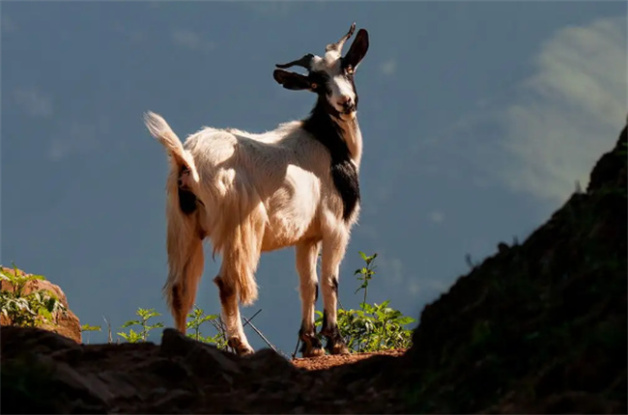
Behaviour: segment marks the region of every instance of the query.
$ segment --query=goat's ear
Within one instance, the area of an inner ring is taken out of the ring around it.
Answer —
[[[355,71],[359,64],[366,54],[369,47],[369,41],[368,32],[364,29],[360,29],[357,34],[355,39],[352,44],[349,50],[343,59],[343,66],[346,67],[351,66]]]
[[[273,73],[274,79],[286,89],[295,90],[312,89],[312,84],[309,79],[305,76],[297,73],[285,71],[280,69],[276,69]]]

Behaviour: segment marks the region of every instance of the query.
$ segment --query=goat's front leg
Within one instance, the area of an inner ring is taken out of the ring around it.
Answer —
[[[324,353],[321,343],[316,334],[314,323],[315,304],[318,296],[318,280],[316,272],[316,265],[319,248],[317,242],[306,242],[296,246],[296,266],[300,279],[300,293],[302,308],[302,320],[299,332],[299,337],[303,345],[301,351],[303,357],[310,357],[323,355]]]
[[[337,305],[338,293],[339,271],[340,263],[343,259],[348,241],[348,233],[344,232],[333,232],[323,239],[322,256],[322,274],[321,278],[324,308],[323,325],[321,332],[327,339],[326,349],[332,354],[348,354],[349,351],[339,331],[337,323]]]

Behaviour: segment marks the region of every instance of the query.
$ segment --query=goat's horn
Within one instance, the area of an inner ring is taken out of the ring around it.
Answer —
[[[354,22],[351,26],[349,30],[338,42],[330,44],[326,46],[326,52],[333,51],[335,51],[340,52],[346,41],[352,36],[354,32],[356,27],[356,23]]]
[[[297,60],[284,64],[277,64],[275,65],[279,68],[285,69],[294,66],[300,66],[305,68],[309,70],[310,68],[311,62],[314,56],[313,54],[306,54],[301,58]]]

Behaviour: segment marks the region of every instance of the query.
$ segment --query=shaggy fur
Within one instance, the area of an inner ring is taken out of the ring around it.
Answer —
[[[223,255],[219,274],[214,280],[219,289],[223,315],[230,343],[240,355],[252,352],[242,328],[238,302],[247,305],[253,303],[258,295],[255,272],[262,252],[295,246],[303,309],[302,338],[312,339],[317,286],[316,261],[322,242],[322,291],[326,317],[330,327],[336,324],[337,280],[339,265],[344,255],[351,228],[359,214],[358,172],[362,150],[362,138],[356,115],[357,94],[351,78],[350,84],[343,77],[345,73],[339,46],[317,60],[316,72],[326,71],[328,84],[324,91],[316,91],[310,78],[291,72],[275,73],[275,79],[289,89],[311,89],[320,96],[309,119],[281,124],[274,130],[259,134],[232,129],[225,130],[206,127],[188,137],[184,145],[161,116],[149,111],[145,116],[146,126],[170,154],[171,168],[167,183],[167,244],[169,272],[164,291],[178,330],[185,332],[186,315],[192,307],[204,264],[202,241],[209,237],[214,252]],[[352,48],[355,68],[368,49],[367,31],[361,30]],[[315,341],[304,354],[313,355],[322,353]],[[334,338],[335,352],[344,352],[342,339]],[[336,135],[318,133],[331,129],[320,125],[333,125]],[[340,175],[333,169],[343,169]]]

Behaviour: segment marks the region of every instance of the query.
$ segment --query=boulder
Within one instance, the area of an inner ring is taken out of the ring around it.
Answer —
[[[82,342],[80,323],[78,317],[70,310],[67,298],[65,294],[59,286],[46,280],[31,279],[26,281],[22,289],[22,294],[25,295],[42,290],[48,291],[56,297],[65,307],[64,311],[53,313],[53,317],[52,321],[43,323],[37,327],[54,332],[71,339],[78,343]],[[14,284],[1,278],[0,283],[0,290],[5,291],[14,292],[16,288]],[[0,313],[0,325],[4,326],[13,325],[11,319]],[[3,272],[7,274],[13,274],[15,270],[5,267],[1,267]],[[18,275],[26,277],[33,275],[17,269]]]

